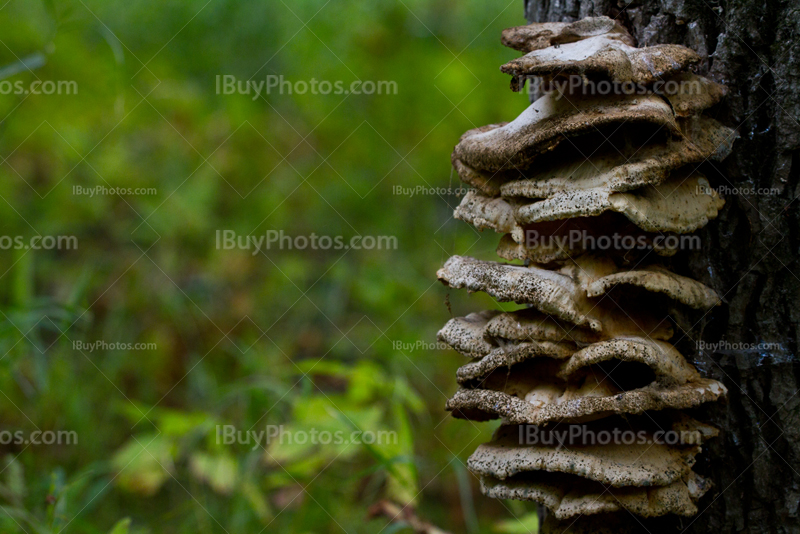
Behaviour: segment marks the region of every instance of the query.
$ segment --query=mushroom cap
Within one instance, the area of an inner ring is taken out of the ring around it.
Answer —
[[[532,198],[547,198],[559,192],[604,187],[614,191],[623,191],[649,184],[657,184],[664,180],[670,171],[691,163],[699,163],[709,159],[719,162],[727,157],[737,136],[734,130],[722,125],[714,119],[700,115],[682,116],[698,112],[716,101],[724,91],[723,87],[696,76],[701,98],[690,98],[681,93],[666,96],[678,118],[677,123],[682,134],[679,138],[663,140],[652,134],[642,134],[625,125],[615,134],[598,136],[591,148],[581,148],[573,142],[549,154],[538,157],[530,168],[490,171],[473,168],[458,158],[455,151],[451,156],[452,163],[462,181],[474,187],[482,193],[491,196],[518,196]],[[478,133],[494,130],[499,125],[490,125],[481,129],[471,130],[462,136],[462,140]],[[707,95],[712,93],[716,95],[713,99]]]
[[[529,224],[523,226],[524,238],[519,240],[518,234],[505,234],[497,247],[497,255],[507,260],[525,260],[544,265],[562,263],[570,259],[577,260],[583,255],[599,250],[608,257],[613,257],[622,264],[636,264],[643,260],[652,252],[659,256],[669,257],[677,252],[677,248],[666,246],[671,242],[664,240],[664,234],[646,232],[634,224],[625,216],[613,211],[608,211],[596,217],[586,217]]]
[[[633,191],[613,192],[606,188],[598,188],[560,193],[542,201],[518,206],[515,211],[516,223],[523,224],[582,217],[596,216],[608,211],[615,211],[623,214],[636,225],[648,232],[664,232],[689,233],[705,226],[709,220],[716,217],[724,202],[710,185],[705,176],[698,172],[689,173],[687,168],[672,175],[668,180],[657,185],[649,185]]]
[[[608,488],[602,484],[562,473],[538,472],[515,477],[502,481],[489,477],[481,477],[481,492],[490,498],[532,501],[542,504],[552,511],[557,520],[563,520],[582,515],[588,515],[625,510],[644,517],[656,517],[668,514],[691,516],[697,513],[696,501],[710,488],[710,482],[692,472],[687,481],[681,480],[667,486],[649,487]]]
[[[514,205],[504,198],[486,196],[474,191],[469,191],[464,197],[454,212],[454,218],[468,223],[480,230],[488,228],[501,233],[510,233],[522,241],[524,229],[516,223]]]
[[[716,380],[702,379],[679,386],[664,388],[655,384],[629,391],[617,392],[601,383],[590,383],[583,390],[561,390],[551,384],[542,384],[528,391],[528,397],[536,402],[535,404],[505,392],[486,389],[460,389],[447,401],[446,409],[452,412],[454,417],[479,421],[501,418],[507,424],[542,424],[554,422],[583,422],[602,418],[614,414],[638,414],[648,411],[692,408],[707,402],[712,402],[724,397],[728,390]],[[561,403],[551,402],[561,394],[568,399]],[[586,395],[598,391],[600,396]]]
[[[646,410],[685,409],[722,398],[728,391],[716,380],[705,379],[668,343],[643,338],[627,337],[596,343],[575,352],[565,359],[535,351],[506,351],[497,349],[482,359],[463,366],[457,371],[457,379],[463,387],[447,402],[447,408],[457,417],[480,420],[502,417],[509,424],[542,424],[552,422],[579,422],[602,418],[615,413],[639,414]]]
[[[543,49],[551,46],[564,44],[579,41],[591,37],[602,35],[610,39],[615,39],[632,46],[634,43],[632,38],[625,28],[616,20],[605,16],[598,17],[588,17],[575,22],[556,22],[536,23],[528,25],[509,28],[502,32],[502,45],[524,52]]]
[[[499,195],[502,183],[509,179],[513,179],[513,171],[499,171],[491,173],[477,170],[464,163],[452,153],[451,158],[452,164],[462,182],[466,183],[482,193],[486,195],[493,196]]]
[[[458,382],[463,383],[478,379],[501,367],[509,367],[520,362],[535,358],[569,359],[578,349],[574,344],[562,342],[540,341],[539,340],[506,345],[498,348],[478,360],[471,362],[459,368],[456,373]]]
[[[600,278],[587,286],[587,296],[594,297],[603,295],[612,287],[619,285],[628,285],[640,287],[650,292],[662,293],[675,300],[696,309],[710,309],[721,303],[721,299],[714,290],[690,278],[678,275],[666,269],[656,266],[650,266],[640,270],[635,270],[617,273]]]
[[[468,357],[479,357],[484,356],[496,348],[485,336],[486,327],[488,322],[501,312],[493,310],[486,310],[481,312],[473,313],[465,317],[452,318],[437,334],[437,339],[447,344],[460,353]]]
[[[525,308],[511,312],[503,312],[496,315],[486,323],[485,337],[514,341],[544,340],[557,342],[562,341],[569,341],[582,344],[593,343],[602,339],[601,334],[559,321],[551,316],[543,314],[534,308]],[[605,332],[607,327],[603,325],[603,329]]]
[[[626,270],[618,267],[607,257],[585,255],[576,259],[557,270],[549,270],[534,266],[523,266],[487,261],[461,256],[452,256],[437,273],[438,279],[444,284],[457,289],[464,288],[469,290],[486,292],[498,300],[531,305],[539,311],[564,321],[599,332],[603,331],[602,317],[613,313],[618,306],[609,307],[614,303],[610,301],[605,304],[591,299],[603,294],[611,287],[618,284],[633,285],[650,292],[663,294],[681,303],[692,307],[709,309],[720,302],[715,291],[692,279],[677,275],[657,266],[652,266],[636,270]],[[618,314],[610,317],[614,322],[624,321]]]
[[[602,322],[602,333],[594,332],[571,325],[562,323],[532,308],[501,313],[492,318],[486,325],[486,337],[512,341],[543,340],[557,341],[568,340],[583,345],[594,343],[604,340],[628,336],[638,336],[661,340],[669,340],[673,335],[673,327],[666,317],[660,317],[652,311],[651,307],[639,305],[622,309],[616,303],[601,300],[592,312]]]
[[[468,468],[475,474],[503,480],[522,473],[540,471],[556,472],[575,475],[614,487],[637,486],[665,486],[688,477],[696,457],[701,451],[702,440],[700,431],[682,434],[669,426],[658,428],[640,428],[620,418],[610,418],[585,425],[561,425],[548,429],[537,427],[506,425],[500,427],[491,441],[478,447],[468,460]],[[664,443],[663,437],[667,431],[675,432],[676,437],[690,441],[677,446]],[[608,443],[596,443],[603,434],[608,437],[619,436],[617,440],[607,439]],[[536,440],[528,439],[532,434]]]
[[[499,347],[477,361],[462,366],[456,373],[460,384],[469,383],[478,380],[482,388],[499,389],[522,397],[547,383],[553,386],[553,402],[563,402],[570,398],[581,396],[580,392],[588,385],[587,377],[615,393],[628,389],[647,386],[652,383],[665,388],[699,381],[700,375],[671,344],[642,337],[631,336],[596,342],[578,351],[573,344],[562,344],[565,350],[548,354],[544,348],[551,348],[552,342],[533,342]],[[543,356],[567,360],[558,365],[548,359],[522,369],[513,366],[526,360]],[[543,348],[520,351],[515,348],[533,344],[546,344]],[[613,369],[607,371],[597,365],[613,360]],[[639,364],[632,369],[623,368],[622,362]],[[635,372],[638,376],[631,381],[623,372]],[[601,392],[597,389],[588,393],[596,397]],[[497,380],[490,373],[501,370]],[[645,374],[641,366],[647,366],[651,372]],[[507,372],[501,368],[510,368]]]
[[[696,52],[684,46],[668,44],[642,48],[636,48],[618,39],[605,35],[597,35],[573,42],[534,50],[501,66],[501,71],[512,76],[512,89],[519,90],[524,82],[524,77],[533,76],[551,77],[571,75],[594,76],[622,83],[649,84],[660,79],[685,70],[694,65],[698,64],[701,58]]]
[[[588,316],[593,306],[584,293],[571,277],[565,274],[536,267],[529,267],[482,261],[467,257],[453,255],[437,273],[438,279],[444,284],[458,289],[465,288],[471,291],[484,291],[500,301],[511,301],[530,304],[545,313],[580,326],[584,326],[599,332],[601,328],[601,322]],[[615,272],[606,268],[604,275]]]
[[[469,223],[479,229],[489,228],[501,233],[509,233],[518,244],[524,242],[525,234],[524,225],[577,218],[596,217],[608,211],[620,212],[645,232],[690,233],[706,225],[709,220],[716,217],[724,202],[702,174],[696,171],[689,174],[689,167],[674,173],[664,182],[654,174],[649,175],[655,183],[630,191],[619,192],[614,189],[625,186],[618,183],[613,186],[601,186],[585,189],[566,188],[563,192],[554,193],[547,199],[530,203],[515,199],[486,196],[474,191],[469,191],[453,214],[455,218]]]
[[[730,151],[730,140],[735,138],[734,131],[707,117],[700,117],[695,119],[681,121],[681,130],[684,135],[679,139],[669,139],[665,142],[649,143],[642,146],[634,142],[631,134],[625,138],[624,146],[608,146],[592,154],[588,158],[580,157],[566,162],[562,159],[553,159],[543,166],[537,165],[526,171],[524,179],[512,179],[510,172],[499,187],[500,193],[505,197],[549,198],[562,193],[601,189],[609,192],[622,192],[648,185],[657,185],[664,181],[674,169],[693,163],[699,163],[709,159],[723,159]]]
[[[699,114],[706,109],[718,103],[727,93],[726,87],[704,77],[688,72],[682,72],[670,77],[664,85],[674,82],[678,84],[678,91],[666,91],[662,94],[670,103],[676,115],[680,117],[686,117]]]
[[[455,148],[453,157],[477,171],[489,172],[528,168],[536,157],[552,150],[567,138],[595,131],[599,128],[626,123],[635,124],[647,124],[665,128],[676,136],[680,134],[673,112],[667,101],[655,95],[608,95],[596,97],[573,98],[559,93],[551,92],[541,97],[511,122],[501,127],[487,128],[481,132],[474,130],[465,134]]]
[[[680,385],[699,380],[700,376],[694,367],[669,343],[641,337],[622,337],[615,339],[595,343],[573,354],[559,372],[559,377],[566,380],[588,367],[593,365],[612,360],[623,362],[634,362],[646,365],[654,372],[656,382],[665,387]]]

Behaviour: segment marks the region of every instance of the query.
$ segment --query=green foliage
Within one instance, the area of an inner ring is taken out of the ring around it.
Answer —
[[[504,504],[485,501],[462,463],[493,428],[450,419],[443,408],[462,358],[430,346],[449,315],[445,289],[435,282],[436,268],[453,252],[490,258],[497,240],[452,221],[455,194],[396,194],[395,187],[457,188],[448,155],[464,130],[513,117],[526,106],[526,96],[512,94],[497,67],[516,54],[499,46],[499,30],[521,22],[521,4],[482,1],[319,2],[84,0],[12,0],[0,9],[0,83],[75,82],[73,94],[0,94],[0,236],[76,236],[77,247],[57,249],[7,248],[0,240],[0,405],[3,433],[74,431],[78,443],[33,444],[0,437],[0,531],[45,533],[378,532],[408,532],[383,518],[367,519],[368,507],[383,499],[414,506],[421,518],[451,532],[522,532]],[[217,75],[261,82],[274,75],[290,81],[395,81],[397,94],[216,94]],[[398,246],[382,250],[286,248],[224,250],[217,247],[218,231],[249,235],[391,236]],[[495,305],[487,296],[451,294],[454,315]],[[152,189],[148,194],[76,194],[76,187]],[[526,527],[535,531],[535,517],[514,509]],[[246,439],[225,443],[226,428],[234,428]]]

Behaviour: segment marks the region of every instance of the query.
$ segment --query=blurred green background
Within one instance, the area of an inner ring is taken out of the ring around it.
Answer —
[[[495,426],[452,420],[443,409],[463,357],[434,346],[436,331],[452,316],[495,306],[486,296],[447,292],[435,279],[436,269],[453,253],[491,259],[498,239],[451,219],[456,194],[397,194],[397,188],[458,188],[448,155],[466,129],[512,118],[528,105],[525,95],[511,93],[498,66],[516,55],[498,43],[501,29],[523,23],[522,1],[271,1],[11,0],[0,6],[0,208],[3,237],[76,236],[78,248],[41,250],[6,245],[0,252],[0,431],[29,435],[33,431],[74,432],[79,443],[43,445],[0,439],[0,531],[38,533],[211,532],[380,533],[412,532],[405,524],[367,515],[370,507],[384,500],[409,506],[421,518],[449,532],[530,532],[536,525],[531,507],[485,500],[463,462]],[[242,236],[281,232],[288,236],[394,236],[397,244],[389,250],[218,249],[217,233],[229,229]],[[397,94],[216,94],[218,75],[259,82],[276,75],[290,81],[393,81]],[[282,425],[285,432],[390,432],[387,443],[223,443],[221,426],[260,433]],[[33,94],[27,90],[36,82],[75,82],[76,94]],[[153,189],[147,194],[75,194],[93,187]]]

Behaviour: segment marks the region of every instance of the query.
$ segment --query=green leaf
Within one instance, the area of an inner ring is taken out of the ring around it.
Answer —
[[[132,439],[115,454],[112,459],[112,464],[118,471],[117,484],[129,491],[149,496],[155,494],[164,482],[169,478],[174,470],[173,459],[174,445],[162,435],[147,435]]]
[[[260,489],[254,483],[247,481],[241,485],[240,490],[250,506],[262,522],[266,523],[272,519],[273,515],[268,503],[267,499]]]
[[[238,476],[238,464],[237,459],[225,452],[213,455],[199,452],[192,455],[189,460],[190,469],[193,475],[199,480],[208,484],[218,493],[227,495],[231,493],[235,486]]]
[[[6,480],[5,487],[9,501],[20,506],[26,494],[26,486],[24,476],[23,468],[20,462],[15,459],[12,455],[6,455]]]
[[[131,518],[125,518],[120,520],[113,526],[111,530],[109,530],[108,534],[128,534],[131,522]]]

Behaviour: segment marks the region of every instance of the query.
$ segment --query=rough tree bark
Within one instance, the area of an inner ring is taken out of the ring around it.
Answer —
[[[587,16],[606,15],[621,21],[638,41],[638,47],[664,43],[684,44],[708,57],[698,72],[727,85],[730,91],[724,102],[710,111],[715,118],[740,131],[732,155],[709,176],[713,185],[746,190],[722,192],[727,202],[724,212],[702,232],[703,250],[682,258],[677,265],[680,271],[717,289],[727,303],[704,317],[692,315],[678,318],[678,347],[706,375],[724,382],[730,392],[727,404],[707,407],[701,415],[723,429],[695,469],[712,478],[716,487],[700,501],[698,517],[643,522],[649,532],[738,533],[799,533],[798,506],[800,499],[800,368],[798,364],[798,336],[800,325],[799,211],[800,159],[800,4],[795,0],[633,0],[526,0],[526,16],[530,22],[573,21]],[[770,344],[769,348],[730,346],[705,351],[699,343]]]

